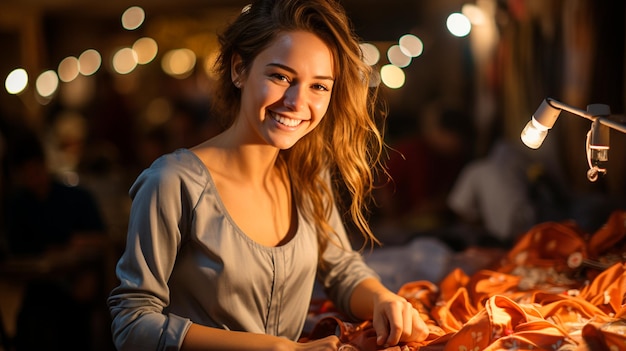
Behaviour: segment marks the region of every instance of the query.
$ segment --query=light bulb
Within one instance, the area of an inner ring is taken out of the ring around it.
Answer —
[[[534,116],[526,125],[521,133],[521,139],[525,145],[532,149],[536,149],[540,147],[548,132],[550,128],[543,125],[536,120]]]

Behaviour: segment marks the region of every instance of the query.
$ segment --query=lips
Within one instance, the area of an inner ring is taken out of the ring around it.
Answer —
[[[270,112],[270,115],[272,119],[281,124],[288,127],[295,127],[301,124],[303,120],[289,118],[278,114],[274,112]]]

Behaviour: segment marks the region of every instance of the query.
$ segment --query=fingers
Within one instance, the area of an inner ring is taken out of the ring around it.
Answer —
[[[413,309],[412,314],[412,333],[409,339],[403,340],[401,341],[411,341],[420,342],[424,340],[428,337],[429,333],[429,329],[417,310]]]
[[[373,324],[377,337],[377,344],[386,346],[396,345],[400,342],[405,342],[422,341],[426,339],[429,332],[425,323],[421,318],[418,311],[414,309],[410,303],[403,299],[400,299],[389,303],[378,314],[374,316]]]
[[[374,315],[373,322],[372,322],[374,329],[376,332],[377,337],[376,341],[378,345],[386,344],[389,335],[388,328],[389,323],[387,319],[386,315],[381,313]]]
[[[413,332],[413,319],[412,312],[414,309],[410,303],[403,299],[396,299],[396,300],[388,302],[380,313],[374,316],[373,325],[377,334],[377,345],[395,345],[402,340],[410,339]]]
[[[413,311],[415,311],[411,304],[407,302],[407,305],[403,312],[404,321],[403,325],[402,332],[398,341],[405,341],[409,339],[413,333],[414,325],[415,327],[413,316]]]

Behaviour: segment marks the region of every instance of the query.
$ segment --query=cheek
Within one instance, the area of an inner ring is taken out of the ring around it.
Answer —
[[[325,115],[328,110],[330,101],[330,99],[324,98],[323,98],[313,104],[316,114],[317,119],[322,119]]]
[[[247,110],[248,113],[257,114],[259,109],[263,109],[267,105],[273,103],[276,98],[272,95],[276,95],[266,86],[262,85],[253,86],[249,84],[244,88],[248,90],[243,94],[242,99],[242,108]]]

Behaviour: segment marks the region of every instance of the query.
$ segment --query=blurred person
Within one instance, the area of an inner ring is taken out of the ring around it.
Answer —
[[[92,313],[98,303],[99,291],[100,258],[106,245],[105,224],[101,217],[99,207],[91,194],[78,186],[69,186],[57,180],[49,170],[45,150],[38,135],[31,131],[19,129],[9,138],[7,162],[10,181],[4,205],[5,231],[8,250],[8,259],[20,262],[32,262],[34,266],[44,268],[23,272],[26,286],[16,325],[15,346],[17,350],[45,349],[50,350],[89,350],[93,336],[91,328]],[[70,338],[67,334],[68,328],[74,332]]]
[[[487,156],[473,161],[463,169],[447,200],[450,207],[470,228],[477,228],[485,230],[466,235],[467,243],[484,245],[490,242],[499,244],[499,246],[510,246],[517,236],[526,230],[536,222],[534,208],[529,191],[529,182],[527,172],[530,166],[530,160],[523,155],[515,146],[503,141],[498,141],[494,145]]]
[[[6,209],[7,237],[11,253],[15,255],[38,255],[60,249],[68,245],[80,245],[84,243],[97,242],[101,240],[105,231],[105,225],[94,197],[82,187],[68,185],[61,182],[49,171],[45,151],[39,137],[33,133],[26,132],[9,142],[8,166],[11,180]]]
[[[357,320],[372,320],[379,346],[424,340],[429,332],[416,310],[405,300],[382,285],[374,271],[366,266],[360,254],[352,249],[340,215],[337,188],[346,187],[352,192],[348,212],[364,236],[375,241],[363,212],[374,179],[372,168],[377,165],[383,142],[375,121],[375,96],[368,86],[370,68],[361,59],[362,53],[343,8],[333,0],[260,0],[245,8],[220,37],[221,54],[217,62],[218,84],[216,101],[226,122],[224,131],[198,145],[163,155],[141,174],[130,189],[132,202],[126,248],[116,267],[120,283],[108,297],[115,343],[118,350],[336,350],[341,346],[337,335],[307,342],[298,342],[305,325],[316,275],[332,301],[345,314]]]

